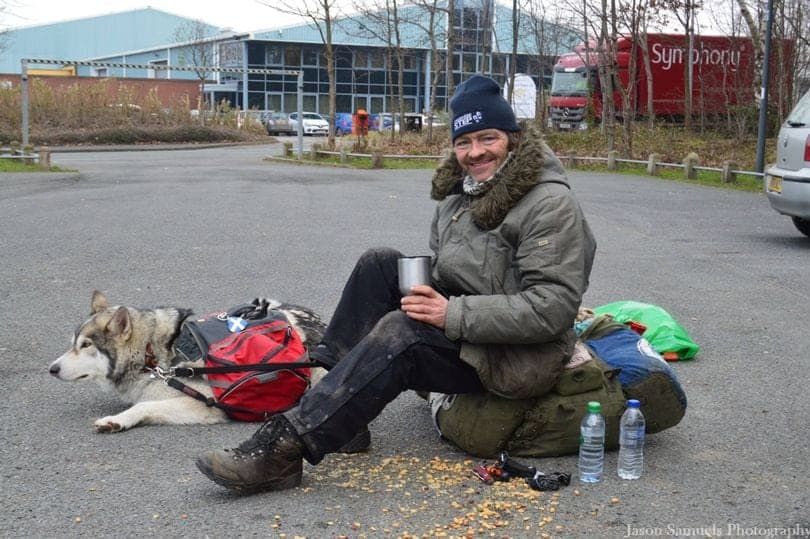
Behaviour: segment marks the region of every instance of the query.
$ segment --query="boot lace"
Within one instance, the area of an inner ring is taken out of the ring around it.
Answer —
[[[236,448],[233,451],[237,453],[248,454],[259,452],[269,451],[273,447],[275,442],[285,434],[290,434],[290,428],[284,419],[279,417],[273,417],[262,425],[252,436],[243,442]]]

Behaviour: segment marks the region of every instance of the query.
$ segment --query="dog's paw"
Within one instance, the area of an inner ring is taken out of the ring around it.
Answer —
[[[126,428],[118,422],[112,417],[106,417],[97,420],[94,422],[94,426],[97,432],[102,433],[108,433],[121,432]]]

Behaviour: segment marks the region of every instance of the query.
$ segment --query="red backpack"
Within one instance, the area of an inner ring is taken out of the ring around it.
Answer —
[[[244,305],[223,313],[212,313],[199,318],[186,320],[174,345],[179,359],[191,361],[204,359],[204,368],[174,368],[166,380],[168,384],[192,397],[223,410],[233,419],[240,421],[262,421],[295,405],[309,386],[311,362],[301,360],[306,357],[306,350],[299,335],[292,327],[282,312],[270,310],[260,305]],[[206,396],[174,378],[205,374],[213,393],[213,398]]]

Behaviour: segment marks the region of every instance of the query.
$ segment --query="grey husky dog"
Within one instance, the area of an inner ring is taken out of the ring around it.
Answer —
[[[173,345],[183,322],[192,314],[191,310],[172,307],[147,309],[110,305],[102,292],[94,291],[91,302],[91,315],[74,332],[70,349],[50,365],[50,374],[63,381],[93,380],[118,394],[125,403],[133,405],[119,414],[99,418],[93,423],[97,432],[119,432],[139,425],[150,424],[212,424],[230,421],[221,409],[211,407],[167,385],[152,375],[155,366],[167,371],[171,367],[196,365],[178,361]],[[305,308],[270,300],[269,307],[282,311],[308,350],[320,343],[325,326],[317,314]],[[183,382],[206,396],[212,395],[208,382],[201,377],[195,377]],[[312,374],[313,384],[326,372],[317,367]]]

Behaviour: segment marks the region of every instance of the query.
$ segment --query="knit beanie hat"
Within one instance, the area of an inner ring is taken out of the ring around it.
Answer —
[[[501,94],[501,90],[498,84],[493,79],[479,75],[475,75],[458,86],[450,103],[452,114],[452,140],[463,134],[480,130],[493,128],[508,132],[515,132],[520,130],[511,106]]]

